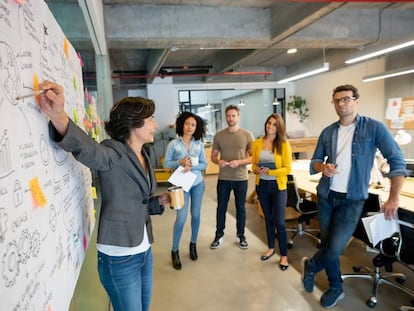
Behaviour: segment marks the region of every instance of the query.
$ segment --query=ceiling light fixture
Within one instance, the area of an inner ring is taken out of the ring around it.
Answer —
[[[273,103],[271,103],[275,106],[280,105],[280,103],[277,98],[274,98]]]
[[[406,67],[398,69],[388,71],[381,73],[370,75],[369,75],[363,77],[363,82],[369,82],[377,80],[389,78],[408,74],[414,73],[414,66],[408,66],[410,67]]]
[[[410,40],[405,42],[375,51],[372,52],[367,54],[355,57],[345,61],[346,64],[351,64],[365,60],[382,55],[388,53],[404,48],[414,45],[414,40]]]
[[[239,90],[239,94],[240,100],[238,106],[245,106],[245,103],[242,97],[243,92],[242,91],[242,76],[239,76],[239,81],[240,85]]]
[[[300,74],[289,77],[288,78],[277,81],[277,83],[282,84],[280,83],[285,83],[297,80],[314,75],[318,74],[319,73],[325,72],[329,70],[329,64],[328,62],[324,62],[323,66],[319,68]]]
[[[291,48],[287,50],[287,54],[293,54],[297,52],[297,49],[295,48]]]

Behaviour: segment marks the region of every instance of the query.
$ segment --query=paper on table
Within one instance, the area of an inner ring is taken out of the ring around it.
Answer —
[[[193,173],[190,171],[183,173],[184,168],[183,166],[179,166],[173,173],[168,180],[173,185],[182,187],[184,191],[188,192],[195,181],[197,176]]]
[[[300,170],[309,171],[310,164],[310,160],[295,160],[297,161],[292,161],[292,169],[295,170]]]
[[[375,246],[381,241],[392,236],[396,232],[400,232],[399,228],[398,219],[386,220],[384,214],[385,213],[379,213],[372,216],[362,218],[363,223],[368,237],[371,243]]]

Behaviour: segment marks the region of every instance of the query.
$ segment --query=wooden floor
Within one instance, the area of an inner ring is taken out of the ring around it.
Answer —
[[[216,251],[208,248],[214,236],[215,228],[216,196],[215,190],[217,175],[206,175],[206,192],[203,199],[202,216],[198,244],[199,261],[191,261],[188,252],[190,233],[190,219],[188,219],[180,244],[180,254],[183,267],[180,272],[172,268],[170,256],[172,237],[172,229],[175,218],[175,211],[168,210],[161,216],[152,217],[155,239],[153,250],[155,267],[152,311],[180,311],[184,310],[213,311],[239,310],[244,311],[281,310],[324,310],[319,304],[319,298],[328,285],[324,271],[316,275],[316,287],[314,293],[308,294],[301,288],[300,273],[300,261],[303,256],[312,256],[316,249],[315,241],[305,236],[295,237],[295,244],[288,254],[290,263],[289,269],[283,272],[278,267],[278,254],[263,263],[260,259],[261,253],[266,249],[264,221],[257,213],[256,204],[247,204],[247,214],[246,235],[249,245],[249,250],[241,250],[235,242],[236,231],[234,213],[234,199],[230,200],[224,242]],[[70,310],[110,310],[110,305],[97,276],[96,267],[96,252],[95,243],[91,243],[72,302]],[[339,302],[335,310],[369,310],[365,303],[371,294],[371,284],[369,280],[349,279],[344,282],[345,298]],[[354,240],[348,246],[341,257],[342,273],[351,273],[354,264],[371,265],[371,258],[376,255],[366,251],[364,243]],[[375,311],[398,310],[399,306],[410,302],[410,297],[401,291],[383,284],[379,289],[378,302]],[[408,286],[414,286],[413,273],[396,264],[394,269],[406,272]],[[252,176],[249,182],[249,192],[254,189]],[[158,191],[163,191],[168,185],[161,184]],[[318,226],[316,222],[310,225]]]

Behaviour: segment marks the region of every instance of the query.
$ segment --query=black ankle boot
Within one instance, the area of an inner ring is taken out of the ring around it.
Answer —
[[[189,248],[190,252],[190,258],[195,261],[198,257],[196,247],[196,243],[190,242]]]
[[[177,270],[181,270],[182,266],[180,261],[178,249],[177,251],[173,251],[171,252],[172,260],[173,267]]]

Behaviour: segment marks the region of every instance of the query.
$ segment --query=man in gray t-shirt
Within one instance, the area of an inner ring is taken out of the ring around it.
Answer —
[[[250,132],[239,127],[240,111],[237,106],[231,105],[226,107],[226,119],[228,127],[217,133],[214,138],[211,156],[211,161],[219,166],[219,173],[217,185],[217,202],[218,200],[216,219],[216,231],[214,240],[211,244],[209,248],[214,249],[218,248],[223,241],[227,208],[228,203],[232,189],[235,198],[236,210],[236,221],[238,242],[241,249],[247,249],[248,245],[244,233],[246,217],[245,203],[248,184],[248,178],[247,165],[251,163],[251,146],[254,138]]]

